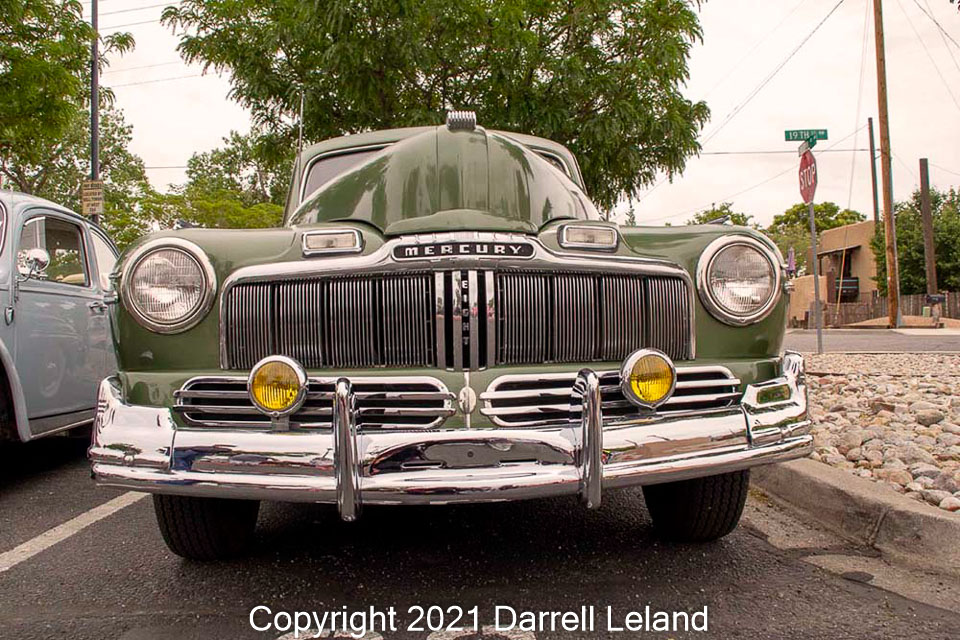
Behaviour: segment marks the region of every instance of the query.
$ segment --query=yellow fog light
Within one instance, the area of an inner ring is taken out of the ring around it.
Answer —
[[[280,416],[295,412],[303,404],[307,389],[307,376],[302,366],[294,360],[283,356],[269,356],[256,364],[252,370],[248,382],[248,392],[251,400],[260,411],[269,415]]]
[[[661,352],[653,349],[644,349],[635,352],[626,359],[621,370],[621,386],[624,396],[636,405],[651,408],[658,406],[667,400],[672,394],[675,388],[676,378],[676,372],[673,364],[667,356]]]

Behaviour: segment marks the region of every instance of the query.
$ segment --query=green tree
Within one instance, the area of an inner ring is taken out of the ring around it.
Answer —
[[[293,140],[301,86],[306,97],[304,119],[306,136],[312,140],[379,128],[439,124],[447,107],[474,109],[482,126],[537,134],[568,145],[578,156],[591,195],[600,207],[611,208],[621,198],[635,195],[661,171],[671,176],[683,169],[687,158],[700,150],[698,135],[710,113],[705,103],[690,101],[682,95],[692,45],[703,36],[694,4],[686,0],[598,0],[575,2],[556,0],[465,0],[453,3],[439,0],[327,0],[307,3],[297,0],[210,2],[206,0],[188,0],[164,10],[164,22],[180,34],[179,52],[188,61],[231,73],[233,97],[251,110],[256,122]]]
[[[943,191],[931,188],[931,206],[933,221],[938,287],[942,291],[960,291],[960,192],[955,188]],[[895,203],[895,217],[901,294],[905,295],[926,293],[925,260],[919,190],[916,190],[909,201]],[[887,295],[885,241],[882,227],[879,227],[873,239],[872,247],[877,263],[877,284],[881,295]]]
[[[83,6],[76,0],[5,0],[0,11],[0,158],[14,152],[31,164],[38,164],[54,141],[69,133],[83,107],[89,70],[89,47],[95,34],[82,15]],[[101,39],[105,53],[126,51],[134,45],[130,33],[116,33]]]
[[[787,256],[790,248],[794,249],[797,270],[805,269],[810,243],[808,204],[799,203],[790,207],[782,214],[776,215],[765,232],[777,245],[783,255]],[[856,211],[847,209],[841,210],[839,206],[832,202],[823,202],[814,205],[814,220],[818,234],[825,230],[864,221],[866,216]]]
[[[245,135],[232,130],[230,135],[223,139],[224,146],[203,153],[195,154],[188,160],[187,173],[188,182],[183,188],[185,194],[195,198],[210,198],[226,193],[248,207],[263,203],[284,204],[295,150],[275,135],[255,130]]]
[[[0,174],[15,190],[40,196],[77,211],[81,210],[80,193],[82,182],[89,177],[90,153],[89,111],[79,109],[71,117],[70,125],[58,139],[50,140],[29,149],[12,148],[0,156]],[[101,177],[104,182],[104,206],[103,225],[120,246],[124,246],[150,229],[151,221],[141,215],[140,202],[153,191],[148,181],[142,159],[129,150],[132,134],[132,126],[126,123],[120,110],[106,104],[101,112],[100,129],[100,149]]]
[[[730,224],[740,226],[754,226],[751,215],[733,211],[733,203],[729,202],[725,202],[718,206],[714,206],[696,213],[693,218],[687,221],[686,225],[693,225],[706,224],[721,218],[728,217]]]

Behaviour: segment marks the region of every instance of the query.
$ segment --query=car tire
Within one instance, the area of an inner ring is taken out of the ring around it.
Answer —
[[[252,541],[259,509],[259,502],[255,501],[161,495],[154,495],[154,508],[160,530],[167,546],[173,553],[188,559],[205,561],[225,559],[239,555],[249,547]]]
[[[749,479],[749,469],[723,474],[643,487],[644,497],[655,528],[659,535],[667,540],[683,542],[704,542],[719,539],[735,529],[740,519],[748,493]]]

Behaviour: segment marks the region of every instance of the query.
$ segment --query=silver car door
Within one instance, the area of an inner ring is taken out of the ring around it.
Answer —
[[[45,272],[33,275],[19,284],[13,325],[16,336],[16,363],[24,393],[32,434],[37,435],[58,429],[76,421],[79,412],[89,412],[94,408],[104,355],[95,345],[104,345],[108,339],[107,317],[93,277],[83,227],[75,221],[51,211],[33,209],[26,216],[19,234],[18,251],[18,270],[25,271],[22,259],[26,250],[37,247],[49,253],[49,264]]]

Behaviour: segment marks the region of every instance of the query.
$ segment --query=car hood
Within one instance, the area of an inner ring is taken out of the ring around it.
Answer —
[[[599,215],[584,193],[559,170],[528,148],[505,136],[478,128],[471,130],[453,130],[440,126],[392,145],[351,170],[338,176],[321,187],[292,214],[289,225],[300,226],[339,221],[358,221],[374,225],[386,236],[461,229],[536,233],[543,224],[556,219],[598,219]]]

